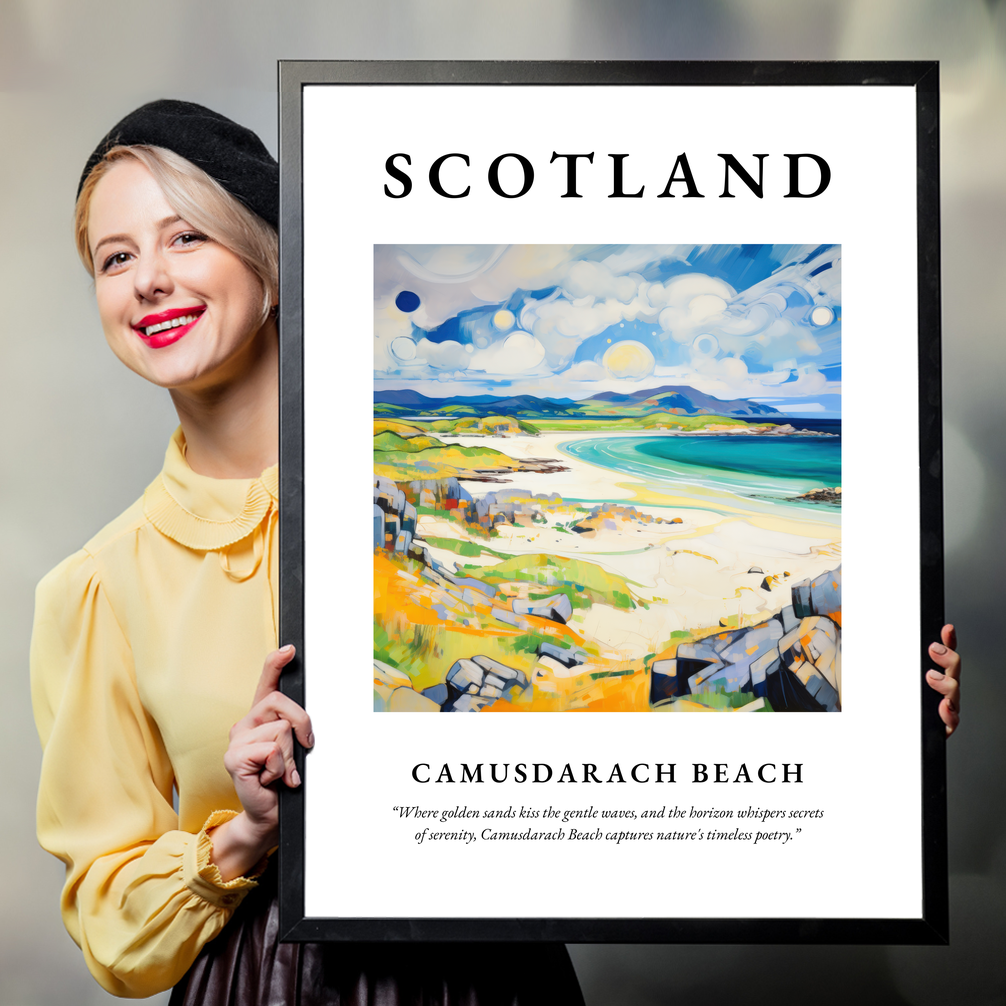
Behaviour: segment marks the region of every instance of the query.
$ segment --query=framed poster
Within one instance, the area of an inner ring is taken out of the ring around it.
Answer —
[[[319,743],[300,763],[304,789],[282,794],[281,907],[287,939],[837,942],[942,942],[947,936],[943,727],[923,674],[942,621],[939,353],[938,76],[935,64],[319,63],[281,63],[282,630],[299,654],[284,687],[310,711]]]

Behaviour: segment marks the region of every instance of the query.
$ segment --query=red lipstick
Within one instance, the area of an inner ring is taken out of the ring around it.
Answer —
[[[165,311],[145,316],[132,326],[135,333],[151,348],[161,348],[177,342],[193,328],[205,310],[204,305],[171,309]],[[182,319],[190,319],[182,324],[177,323]]]

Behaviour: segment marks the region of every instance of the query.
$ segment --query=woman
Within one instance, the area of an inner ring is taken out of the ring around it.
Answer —
[[[126,367],[170,392],[181,423],[168,447],[164,468],[143,497],[43,580],[38,590],[32,649],[33,703],[44,752],[37,821],[41,844],[66,864],[63,918],[98,983],[117,996],[147,996],[176,985],[172,1003],[338,1003],[379,998],[382,1003],[583,1003],[569,959],[562,945],[498,948],[490,955],[415,945],[278,945],[271,851],[277,843],[277,785],[299,786],[292,740],[312,747],[311,722],[305,711],[277,691],[278,676],[294,654],[291,646],[276,650],[278,388],[277,267],[278,174],[276,164],[254,133],[198,105],[160,100],[127,115],[104,139],[84,168],[75,215],[78,252],[92,276],[106,340]]]
[[[38,810],[39,841],[66,864],[63,917],[97,981],[118,996],[147,996],[176,985],[172,1003],[338,1003],[379,999],[383,1003],[583,1003],[567,954],[559,944],[459,954],[443,947],[278,945],[273,880],[267,857],[277,840],[277,784],[298,787],[292,737],[309,748],[314,742],[307,713],[276,690],[279,676],[294,651],[276,647],[277,599],[277,166],[255,134],[200,106],[162,100],[126,116],[103,140],[85,168],[77,200],[76,235],[81,259],[92,274],[105,336],[116,355],[137,374],[169,390],[180,419],[161,472],[140,500],[47,576],[39,586],[32,649],[33,702],[44,753]],[[930,673],[949,735],[956,725],[959,663],[950,626],[930,653],[947,674]]]

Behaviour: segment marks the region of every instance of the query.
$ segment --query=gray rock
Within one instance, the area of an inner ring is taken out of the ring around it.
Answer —
[[[460,696],[449,705],[444,707],[442,711],[457,712],[476,712],[481,711],[486,705],[495,700],[476,694],[466,694]]]
[[[474,683],[477,692],[484,680],[484,669],[473,661],[465,658],[461,658],[453,664],[446,676],[447,683],[452,686],[459,692],[466,692]]]
[[[523,614],[530,614],[566,624],[572,616],[572,606],[568,596],[564,594],[556,594],[544,599],[536,600],[514,600],[513,607],[515,612]]]
[[[448,685],[443,682],[427,688],[422,691],[423,695],[435,702],[441,707],[448,701]]]
[[[807,695],[799,696],[800,708],[807,708],[806,701],[808,697],[824,711],[836,711],[840,709],[840,629],[834,622],[823,616],[811,616],[804,619],[799,626],[783,637],[779,644],[782,664],[790,673],[793,679],[791,683],[794,687],[803,686]]]
[[[834,570],[824,572],[812,580],[808,579],[792,586],[792,595],[794,612],[797,617],[803,618],[815,615],[828,616],[841,611],[841,565]]]
[[[542,656],[547,656],[559,662],[565,666],[570,667],[584,663],[587,655],[580,650],[566,649],[552,643],[544,642],[538,646],[537,653]]]
[[[384,512],[380,506],[374,503],[373,528],[373,540],[374,548],[383,548],[385,544],[384,531]]]
[[[796,616],[792,605],[788,605],[783,608],[774,617],[781,622],[784,634],[790,632],[800,624],[800,619]]]
[[[753,690],[756,695],[764,695],[767,669],[778,656],[778,642],[783,637],[782,622],[773,618],[759,625],[745,629],[724,631],[695,643],[682,644],[677,648],[676,673],[688,679],[688,691],[694,693],[722,688],[726,691]],[[678,694],[684,694],[684,689],[678,683]]]
[[[417,517],[417,509],[411,504],[406,502],[403,509],[402,520],[402,526],[403,530],[415,533]]]
[[[397,491],[397,486],[391,479],[380,476],[375,476],[374,486],[376,490],[389,495]]]
[[[671,700],[687,692],[687,679],[682,675],[678,675],[677,661],[674,657],[654,661],[651,666],[649,701],[651,705],[656,706]]]
[[[510,667],[492,658],[482,655],[476,655],[471,659],[487,672],[487,678],[490,673],[511,684],[516,683],[523,689],[528,683],[526,675],[521,670]]]
[[[660,660],[654,661],[651,666],[651,672],[669,677],[677,677],[677,662],[675,658],[666,658]]]

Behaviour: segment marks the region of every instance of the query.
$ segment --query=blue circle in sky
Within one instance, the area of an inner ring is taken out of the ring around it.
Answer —
[[[396,298],[395,303],[398,309],[405,313],[410,313],[416,310],[420,304],[420,297],[415,293],[404,289]]]

